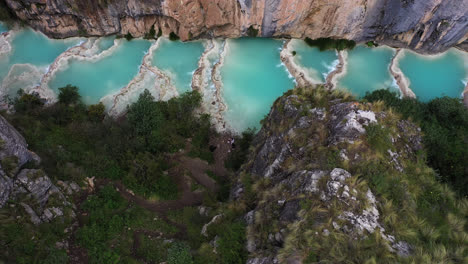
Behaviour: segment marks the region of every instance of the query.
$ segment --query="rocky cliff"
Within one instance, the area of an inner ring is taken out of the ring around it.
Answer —
[[[96,36],[131,33],[135,37],[143,36],[154,26],[156,30],[160,29],[163,34],[176,33],[184,40],[201,37],[237,37],[246,35],[250,27],[257,30],[262,37],[275,37],[312,38],[327,37],[352,39],[358,41],[375,40],[388,45],[411,48],[420,52],[436,53],[465,42],[460,48],[466,48],[466,40],[468,36],[468,0],[334,0],[213,0],[97,0],[4,0],[15,14],[33,27],[52,37],[60,38],[81,35]]]
[[[24,209],[25,214],[20,210],[10,210],[7,214],[13,214],[17,221],[33,222],[36,225],[46,222],[50,222],[56,218],[67,217],[74,217],[74,205],[71,204],[66,196],[79,191],[80,187],[75,183],[59,182],[60,188],[56,186],[43,170],[39,169],[40,159],[35,153],[28,150],[28,146],[24,138],[0,115],[0,210],[4,207],[9,208],[13,208],[19,205]],[[26,214],[28,217],[21,217]]]
[[[420,129],[412,123],[401,119],[391,111],[386,110],[381,103],[373,104],[358,103],[342,95],[316,90],[295,89],[277,100],[256,137],[247,163],[241,169],[239,181],[232,190],[231,197],[237,207],[245,209],[244,221],[247,225],[247,249],[250,254],[248,264],[285,263],[345,263],[376,263],[367,261],[373,256],[381,263],[417,263],[439,261],[422,241],[433,239],[417,235],[430,229],[435,231],[440,222],[433,221],[438,213],[450,199],[454,199],[453,194],[440,198],[443,188],[435,180],[435,173],[425,165],[419,153],[422,149]],[[451,230],[448,239],[456,244],[457,231]],[[448,212],[443,212],[440,219],[449,219]]]

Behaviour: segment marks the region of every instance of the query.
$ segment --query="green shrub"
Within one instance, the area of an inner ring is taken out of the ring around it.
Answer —
[[[381,127],[383,126],[379,124],[371,124],[366,127],[367,140],[370,146],[374,149],[382,153],[386,153],[389,148],[391,151],[392,147],[392,142],[390,136],[390,132],[388,128]]]
[[[292,51],[292,56],[296,56],[297,54],[297,52],[296,51]]]
[[[309,46],[317,47],[322,51],[328,50],[331,49],[335,49],[340,51],[343,50],[348,49],[353,50],[356,45],[355,41],[351,40],[341,39],[321,38],[315,39],[314,40],[307,37],[306,36],[305,41]]]
[[[172,245],[168,250],[168,256],[167,260],[168,264],[189,264],[193,263],[192,257],[190,253],[190,248],[185,243],[177,242],[176,242],[172,244]]]
[[[172,32],[169,34],[169,39],[172,41],[176,41],[180,39],[180,38],[176,33]]]
[[[60,88],[59,89],[59,93],[58,97],[59,103],[66,104],[64,105],[76,104],[80,102],[81,98],[81,97],[78,91],[78,87],[68,84],[67,86]]]
[[[245,248],[246,236],[246,232],[245,225],[240,222],[234,222],[230,223],[221,225],[217,233],[219,236],[217,251],[223,264],[242,264],[246,262],[247,258],[247,253]]]
[[[99,103],[94,105],[90,105],[88,108],[88,116],[89,120],[96,122],[100,122],[104,119],[105,115],[105,107],[103,103],[101,102]]]
[[[129,32],[124,36],[127,41],[130,41],[134,38],[130,32]]]
[[[18,97],[13,101],[13,105],[15,109],[15,111],[20,112],[26,112],[35,110],[43,106],[44,105],[44,101],[36,94],[30,94],[26,93],[21,89],[17,92]]]

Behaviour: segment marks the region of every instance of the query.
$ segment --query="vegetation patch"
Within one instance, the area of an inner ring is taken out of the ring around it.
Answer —
[[[172,32],[169,34],[169,39],[172,41],[176,41],[180,39],[180,38],[176,33]]]
[[[461,100],[447,97],[437,98],[427,103],[425,103],[409,98],[399,98],[398,95],[387,90],[378,90],[366,95],[363,99],[370,102],[382,101],[397,112],[401,114],[403,118],[407,118],[411,119],[419,124],[423,133],[423,140],[427,153],[427,158],[428,164],[438,172],[443,182],[448,182],[462,197],[468,195],[468,177],[466,177],[468,169],[468,112],[465,108]]]
[[[339,50],[339,51],[348,49],[351,50],[356,46],[356,42],[352,40],[342,39],[323,38],[313,39],[307,38],[306,36],[305,41],[308,45],[313,47],[317,47],[322,51],[333,49]]]

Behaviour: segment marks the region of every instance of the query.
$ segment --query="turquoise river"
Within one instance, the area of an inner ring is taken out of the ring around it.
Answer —
[[[272,39],[250,38],[219,40],[202,40],[191,42],[170,41],[164,38],[152,41],[140,39],[129,41],[113,37],[95,38],[73,38],[62,40],[53,40],[30,29],[10,30],[0,22],[0,86],[1,106],[5,107],[6,97],[14,97],[19,89],[37,93],[51,102],[55,100],[59,88],[69,84],[78,86],[85,103],[94,104],[101,101],[117,115],[126,108],[116,103],[127,104],[135,101],[142,90],[148,89],[159,99],[165,100],[196,88],[204,98],[205,110],[217,117],[216,121],[225,124],[217,128],[240,132],[250,127],[259,128],[260,122],[268,112],[273,102],[286,91],[293,88],[297,82],[295,71],[302,71],[311,84],[332,82],[333,88],[346,90],[358,97],[364,96],[366,92],[384,88],[399,92],[400,88],[390,70],[396,67],[401,71],[406,84],[419,100],[426,101],[442,96],[461,98],[468,79],[468,54],[455,49],[433,56],[420,55],[407,50],[398,51],[388,47],[369,48],[365,46],[358,46],[353,50],[344,52],[328,51],[321,52],[299,40],[292,41]]]

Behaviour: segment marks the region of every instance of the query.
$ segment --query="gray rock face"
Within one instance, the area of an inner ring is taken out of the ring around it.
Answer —
[[[344,234],[351,240],[364,239],[377,231],[385,241],[389,251],[402,256],[411,255],[411,247],[407,242],[398,240],[384,228],[378,200],[367,183],[361,183],[357,176],[350,173],[355,165],[363,162],[359,157],[375,152],[368,143],[366,127],[372,124],[383,126],[390,126],[387,112],[372,112],[373,106],[352,102],[344,102],[344,99],[332,99],[324,109],[316,106],[324,102],[311,100],[307,93],[293,92],[298,95],[285,95],[276,102],[264,122],[262,128],[253,141],[254,149],[249,160],[254,161],[243,167],[242,174],[249,174],[253,181],[267,182],[267,187],[256,196],[260,201],[243,217],[248,226],[246,249],[252,254],[248,263],[273,263],[278,260],[283,263],[302,263],[304,252],[294,252],[295,246],[308,236],[318,236],[325,237],[335,235],[337,231]],[[382,154],[387,162],[399,165],[395,170],[404,171],[406,165],[402,159],[414,159],[416,151],[421,148],[421,137],[418,127],[408,121],[395,121],[392,125],[393,132],[389,134],[395,148]],[[242,183],[236,183],[230,199],[236,200],[243,198]],[[335,166],[331,168],[331,164],[343,164],[349,168]],[[298,238],[298,234],[303,231],[306,237]],[[343,163],[335,163],[335,159],[341,160]]]
[[[376,122],[376,117],[374,112],[368,111],[359,110],[357,104],[341,103],[335,105],[331,107],[331,120],[329,124],[332,134],[330,138],[330,144],[336,144],[342,142],[353,142],[366,132],[365,127],[370,124]]]
[[[467,48],[468,18],[468,0],[419,0],[397,1],[380,0],[368,1],[320,0],[215,0],[211,1],[201,0],[127,0],[97,1],[59,0],[5,0],[10,9],[21,19],[50,36],[60,38],[82,35],[98,36],[129,33],[137,37],[144,36],[154,26],[161,29],[165,35],[175,31],[184,41],[193,37],[236,37],[245,36],[250,25],[259,30],[259,36],[270,37],[318,38],[322,37],[343,38],[361,41],[377,40],[378,42],[399,47],[407,47],[421,52],[436,53],[457,45],[461,48]]]
[[[29,161],[33,161],[40,162],[39,157],[34,153],[28,150],[28,146],[24,138],[19,134],[17,130],[13,127],[0,115],[0,160],[4,160],[5,158],[13,156],[17,158],[17,167],[20,167]]]
[[[39,166],[40,159],[36,154],[28,150],[26,140],[0,115],[0,203],[0,209],[9,201],[16,202],[23,201],[19,203],[24,209],[29,216],[32,223],[37,225],[43,222],[49,222],[53,220],[57,217],[64,216],[66,208],[73,208],[63,193],[70,195],[79,191],[80,189],[76,183],[70,182],[59,182],[62,190],[55,186],[49,177],[41,169],[22,169],[22,166],[29,162]],[[70,209],[71,215],[75,214]]]

